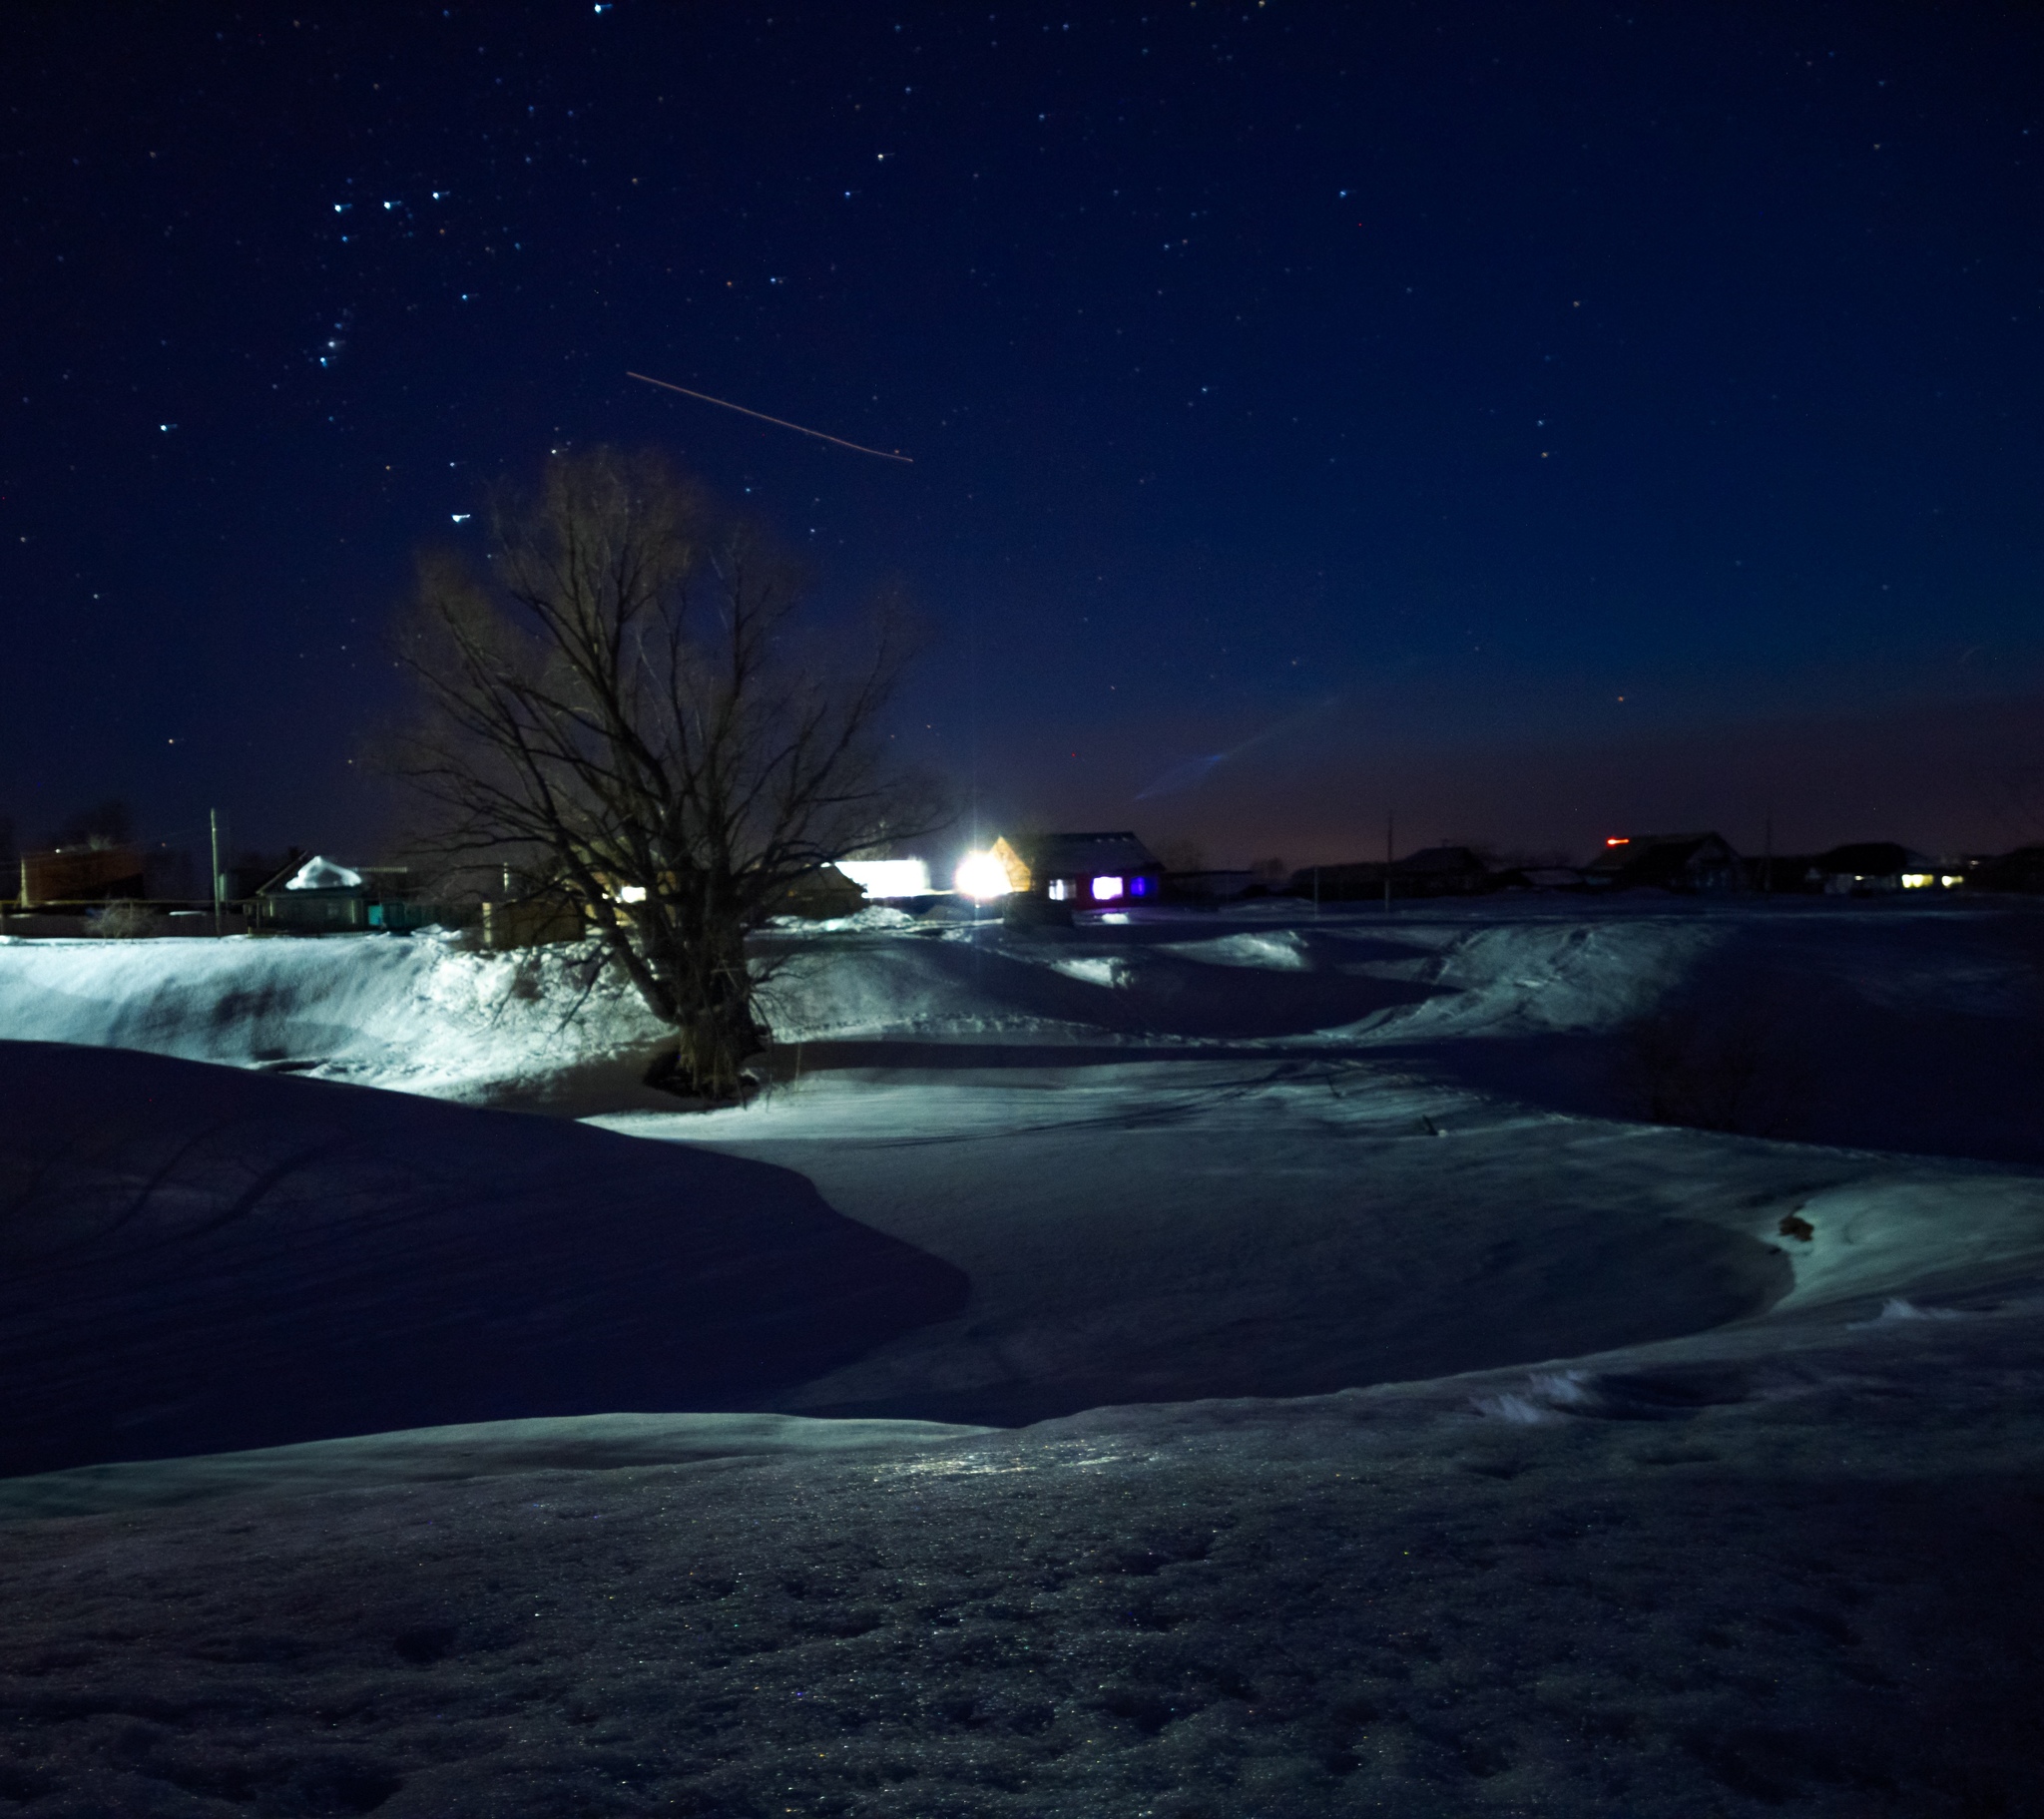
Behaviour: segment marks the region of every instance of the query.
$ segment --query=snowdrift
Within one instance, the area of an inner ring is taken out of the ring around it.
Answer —
[[[939,1317],[924,1298],[835,1364],[796,1352],[724,1403],[614,1375],[609,1410],[749,1406],[796,1414],[1011,1425],[1127,1400],[1297,1395],[1582,1354],[1695,1332],[1827,1298],[1908,1294],[1946,1273],[2013,1264],[2039,1241],[2037,1179],[1978,1163],[2044,1161],[2030,940],[2044,923],[2016,912],[1521,905],[1327,917],[1276,904],[1234,915],[1165,914],[1044,931],[922,926],[899,914],[768,935],[771,1090],[743,1111],[683,1116],[635,1078],[656,1028],[575,949],[483,955],[445,938],[0,945],[0,1033],[105,1046],[107,1088],[76,1053],[63,1074],[79,1101],[134,1102],[133,1050],[240,1065],[204,1075],[225,1103],[265,1069],[443,1097],[590,1111],[620,1137],[590,1164],[626,1182],[616,1195],[573,1179],[565,1146],[534,1161],[529,1193],[508,1158],[579,1138],[515,1121],[432,1128],[435,1178],[449,1281],[512,1243],[534,1257],[574,1256],[557,1209],[616,1203],[620,1234],[580,1248],[624,1261],[535,1322],[597,1331],[649,1320],[644,1170],[739,1156],[800,1172],[842,1213],[945,1268],[961,1304]],[[274,1439],[552,1411],[531,1371],[462,1365],[450,1340],[446,1381],[500,1384],[498,1400],[427,1411],[342,1396]],[[354,1153],[285,1173],[269,1196],[327,1197],[343,1239],[320,1283],[346,1281],[345,1249],[391,1255],[362,1210],[376,1174]],[[79,1458],[173,1450],[181,1403],[161,1417],[129,1410]],[[218,1177],[196,1203],[232,1205],[246,1168],[198,1122],[187,1133]],[[105,1205],[155,1165],[140,1149],[95,1191]],[[178,1147],[168,1109],[148,1131],[164,1155]],[[33,1330],[56,1358],[73,1339],[47,1321]],[[115,1272],[145,1299],[140,1249]],[[154,1344],[190,1325],[166,1300]],[[399,1169],[392,1203],[430,1193]]]
[[[0,1040],[52,1042],[127,1049],[236,1067],[300,1073],[458,1100],[487,1100],[603,1061],[643,1055],[658,1041],[658,1027],[635,1000],[607,980],[592,980],[583,954],[563,947],[505,954],[472,951],[459,939],[428,930],[420,935],[123,942],[0,940]]]
[[[1033,936],[878,927],[779,933],[774,1028],[799,1064],[746,1110],[689,1116],[620,1094],[640,1032],[623,1000],[564,1038],[575,956],[486,957],[431,941],[0,948],[0,1030],[233,1060],[241,1072],[100,1046],[0,1051],[6,1420],[17,1458],[126,1460],[0,1484],[2,1795],[28,1812],[551,1814],[574,1811],[1278,1814],[1966,1815],[2044,1810],[2044,1660],[2037,1643],[2044,1173],[1980,1160],[2038,1140],[2032,920],[1829,906],[1799,909],[1182,916]],[[275,1065],[450,1097],[547,1099],[592,1067],[614,1132],[256,1073]],[[165,1462],[147,1453],[434,1421],[462,1423]],[[1640,1122],[1639,1095],[1729,1123],[1725,1131]],[[1789,1111],[1832,1146],[1739,1130]]]
[[[639,1143],[569,1122],[471,1110],[324,1083],[274,1078],[143,1055],[34,1044],[0,1044],[0,1473],[232,1449],[455,1422],[635,1410],[764,1408],[788,1387],[964,1303],[965,1279],[955,1267],[836,1215],[798,1174],[709,1151]]]

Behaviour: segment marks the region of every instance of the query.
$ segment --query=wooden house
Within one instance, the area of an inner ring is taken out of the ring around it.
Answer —
[[[1744,881],[1742,862],[1730,843],[1714,832],[1675,834],[1639,834],[1608,837],[1604,850],[1585,868],[1584,877],[1594,887],[1613,889],[1655,887],[1678,892],[1711,892],[1739,890]]]
[[[816,920],[833,920],[856,914],[868,904],[863,888],[831,864],[824,864],[804,874],[789,885],[770,913]]]
[[[1076,908],[1115,908],[1162,899],[1165,868],[1131,831],[1060,833],[997,839],[991,851],[1007,873],[1011,894]]]
[[[368,929],[369,894],[362,874],[319,855],[315,855],[274,875],[255,892],[256,927],[304,935]]]
[[[1477,894],[1504,886],[1508,874],[1493,871],[1479,853],[1464,845],[1444,845],[1415,850],[1387,866],[1383,861],[1358,861],[1302,868],[1291,875],[1287,892],[1323,903],[1380,900],[1386,895],[1401,899]]]

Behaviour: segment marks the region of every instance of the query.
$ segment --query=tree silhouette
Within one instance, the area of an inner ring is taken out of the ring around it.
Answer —
[[[881,837],[911,837],[939,823],[932,793],[887,761],[880,722],[907,655],[898,614],[876,608],[852,648],[827,649],[802,636],[802,571],[755,525],[721,512],[658,457],[599,449],[553,459],[536,499],[499,502],[485,569],[445,555],[424,558],[399,650],[425,708],[396,765],[441,811],[444,850],[517,868],[530,889],[573,902],[654,1015],[677,1032],[672,1084],[703,1097],[730,1098],[742,1091],[742,1065],[763,1043],[753,1004],[765,967],[746,940],[814,869]]]

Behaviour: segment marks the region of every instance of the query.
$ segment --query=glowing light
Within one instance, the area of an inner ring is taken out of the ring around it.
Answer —
[[[1009,894],[1012,888],[1005,866],[993,852],[976,852],[965,855],[954,872],[954,885],[958,892],[977,901],[990,901]]]
[[[927,862],[920,859],[899,860],[844,860],[837,862],[837,870],[861,888],[870,899],[879,900],[920,896],[928,892],[931,887]]]
[[[1935,881],[1932,874],[1924,873],[1906,873],[1901,875],[1901,884],[1904,889],[1919,889],[1931,886]]]
[[[1607,837],[1605,844],[1608,848],[1622,846],[1630,843],[1630,837]]]
[[[1120,899],[1124,892],[1124,879],[1119,876],[1096,876],[1091,881],[1091,895],[1095,901],[1112,901]]]
[[[648,893],[646,887],[626,884],[619,887],[616,893],[617,900],[622,903],[639,903],[645,901]]]
[[[1941,886],[1948,889],[1960,886],[1965,882],[1962,874],[1942,874],[1939,879]]]

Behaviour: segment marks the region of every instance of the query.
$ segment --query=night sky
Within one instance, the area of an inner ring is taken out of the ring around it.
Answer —
[[[729,5],[12,6],[0,31],[6,93],[0,808],[28,844],[101,797],[127,797],[145,835],[188,840],[221,805],[240,840],[373,857],[393,812],[366,765],[397,696],[386,629],[421,544],[479,542],[481,490],[571,445],[657,445],[813,556],[825,614],[900,579],[932,632],[897,732],[996,827],[1128,827],[1220,862],[1335,860],[1439,838],[1582,853],[1609,831],[1715,827],[1755,851],[1771,811],[1778,850],[1888,836],[1945,852],[2044,838],[2044,14],[2024,5],[1601,4]],[[914,460],[853,453],[633,381],[636,369]]]

